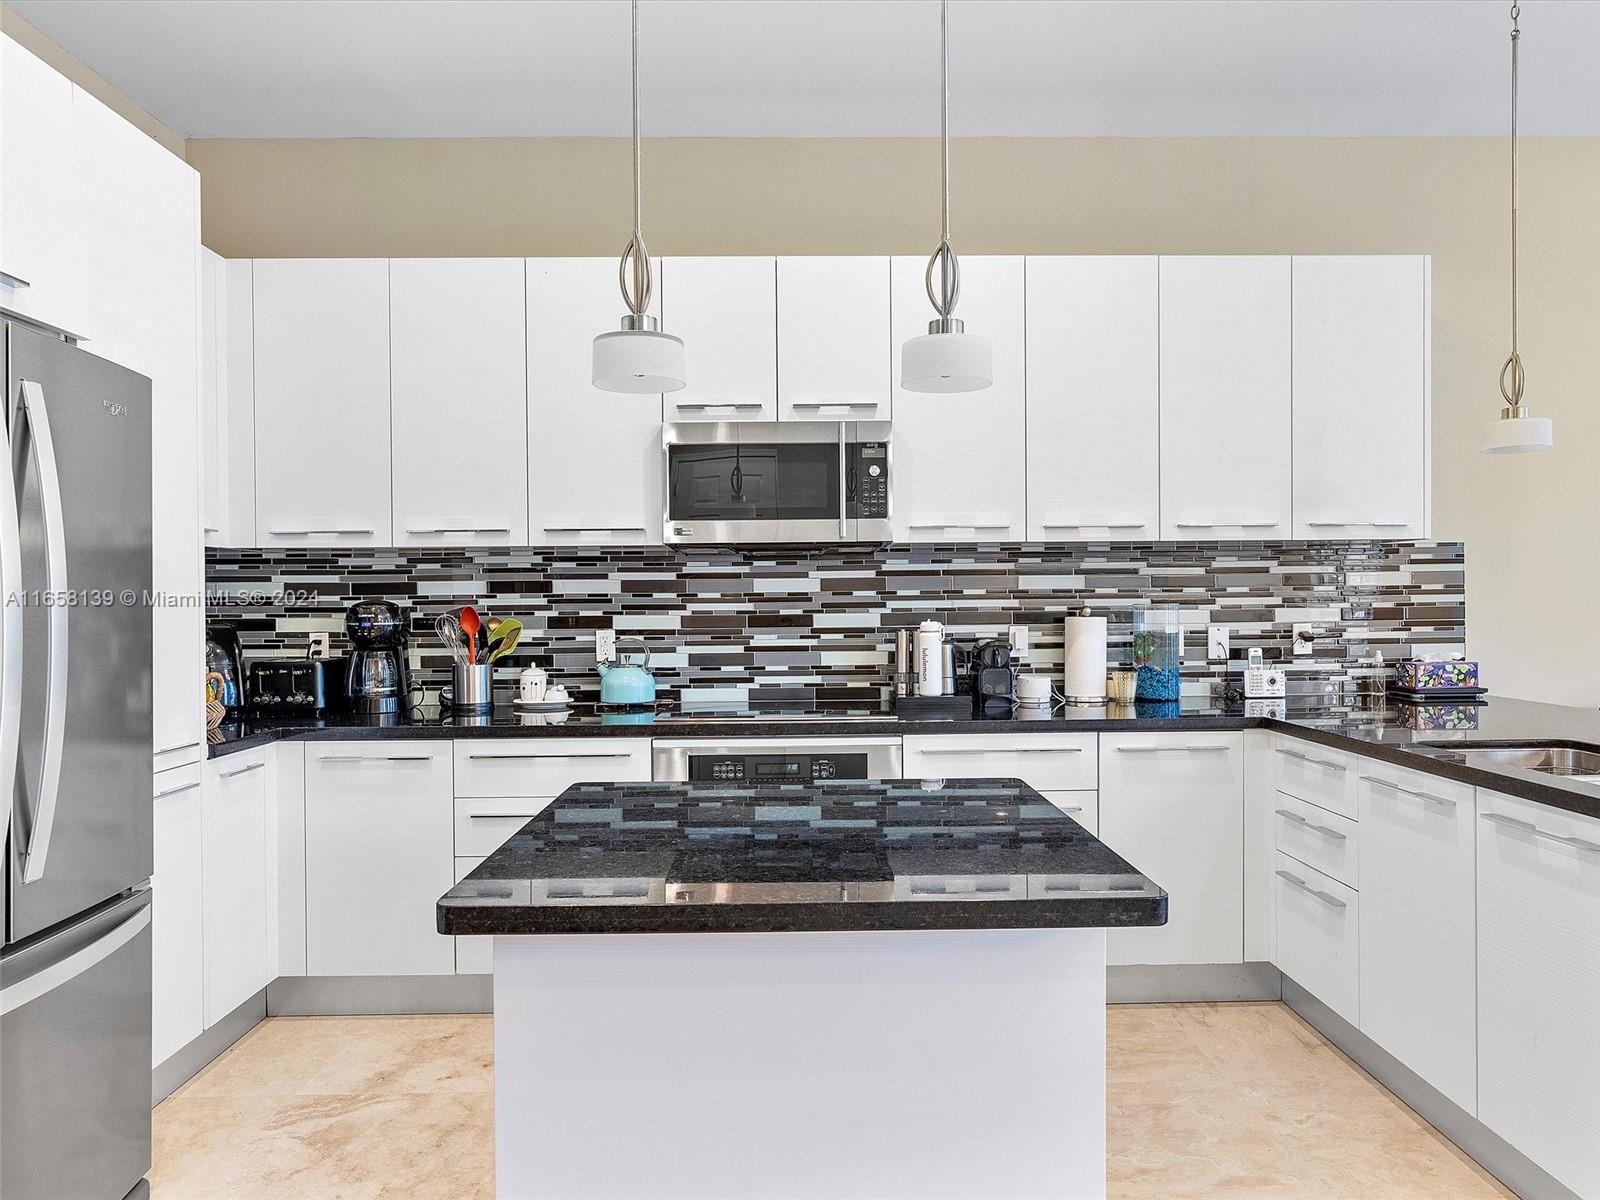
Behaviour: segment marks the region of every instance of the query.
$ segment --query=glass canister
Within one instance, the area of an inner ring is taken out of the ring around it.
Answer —
[[[1182,632],[1179,611],[1176,605],[1157,608],[1136,607],[1133,613],[1133,653],[1137,674],[1136,698],[1141,701],[1176,701],[1180,694],[1180,672],[1182,652]]]

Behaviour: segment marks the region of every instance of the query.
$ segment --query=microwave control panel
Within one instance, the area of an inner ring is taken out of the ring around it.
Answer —
[[[888,442],[855,442],[850,444],[847,468],[849,473],[847,517],[860,519],[887,519],[889,515],[888,466]]]

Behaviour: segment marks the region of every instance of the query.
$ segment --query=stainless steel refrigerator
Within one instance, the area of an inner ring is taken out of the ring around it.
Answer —
[[[151,774],[151,386],[148,379],[22,325],[3,322],[4,443],[0,450],[0,786],[6,800],[5,923],[0,962],[0,1195],[6,1200],[117,1200],[145,1192],[150,1156],[152,779]]]

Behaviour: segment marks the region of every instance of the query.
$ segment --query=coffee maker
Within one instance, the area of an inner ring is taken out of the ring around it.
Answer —
[[[400,712],[408,705],[410,689],[405,630],[407,623],[400,607],[388,601],[363,601],[347,609],[346,628],[352,647],[346,671],[345,684],[351,710],[358,713],[390,714]]]

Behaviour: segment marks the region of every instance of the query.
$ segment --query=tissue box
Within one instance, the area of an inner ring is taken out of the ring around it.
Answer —
[[[1474,661],[1430,661],[1413,659],[1401,661],[1397,666],[1397,686],[1402,690],[1415,692],[1436,689],[1452,689],[1479,687],[1479,664]]]

